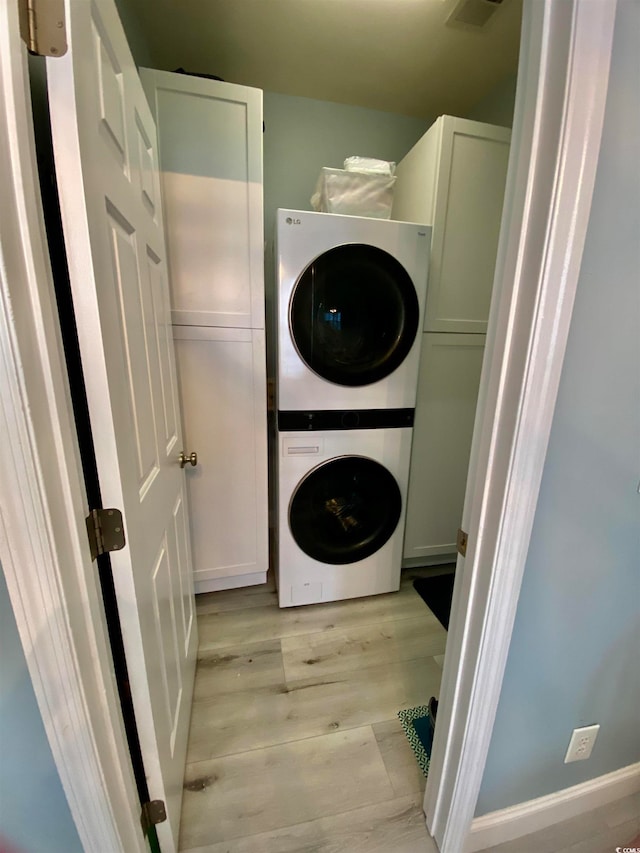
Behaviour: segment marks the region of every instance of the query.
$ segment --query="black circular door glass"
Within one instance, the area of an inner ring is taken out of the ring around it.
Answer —
[[[293,339],[301,357],[311,370],[328,381],[345,386],[359,386],[374,383],[391,374],[402,362],[412,347],[418,329],[419,307],[413,283],[403,266],[384,250],[364,244],[349,244],[336,247],[324,253],[307,266],[295,285],[290,306],[290,326]]]
[[[290,503],[289,514],[290,529],[297,544],[308,556],[327,564],[345,564],[364,559],[379,550],[388,540],[396,528],[401,514],[402,502],[400,491],[393,475],[379,463],[365,457],[346,456],[334,459],[321,465],[310,472],[298,486]]]

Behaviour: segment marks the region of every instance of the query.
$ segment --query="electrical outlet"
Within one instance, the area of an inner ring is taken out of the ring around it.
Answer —
[[[574,729],[567,751],[564,761],[566,763],[587,759],[590,757],[600,726],[599,724],[586,727],[578,728]]]

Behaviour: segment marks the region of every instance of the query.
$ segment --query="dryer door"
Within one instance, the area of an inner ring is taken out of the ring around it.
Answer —
[[[378,462],[359,456],[346,456],[333,459],[320,465],[307,474],[295,490],[289,508],[289,524],[294,540],[307,555],[321,562],[334,565],[352,563],[372,555],[386,543],[395,530],[401,515],[402,501],[400,490],[393,475]]]
[[[322,254],[307,266],[294,286],[289,309],[289,322],[291,335],[300,356],[310,369],[328,381],[345,386],[359,386],[371,384],[391,374],[403,361],[414,343],[419,321],[419,305],[414,286],[408,273],[398,261],[385,251],[366,244],[349,244],[336,247]]]

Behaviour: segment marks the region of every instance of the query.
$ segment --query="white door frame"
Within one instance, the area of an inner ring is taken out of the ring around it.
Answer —
[[[471,824],[481,784],[504,673],[552,421],[588,221],[603,124],[616,6],[615,0],[527,0],[524,9],[519,74],[510,157],[492,301],[463,516],[463,528],[468,534],[466,557],[459,556],[434,744],[424,802],[427,824],[442,853],[460,853]]]
[[[551,422],[590,207],[606,95],[615,3],[583,0],[526,0],[521,71],[496,280],[463,522],[470,537],[467,558],[459,564],[432,767],[425,797],[428,824],[443,853],[460,853],[472,819],[494,721]],[[0,215],[0,429],[0,556],[27,661],[53,754],[85,851],[144,851],[135,789],[114,682],[97,578],[83,533],[86,505],[37,187],[24,46],[17,39],[17,3],[0,3],[0,175],[4,192]]]

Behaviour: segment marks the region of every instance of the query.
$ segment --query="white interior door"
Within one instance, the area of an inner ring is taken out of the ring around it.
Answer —
[[[111,556],[135,712],[151,799],[164,799],[169,819],[157,828],[163,853],[176,852],[197,640],[184,475],[177,461],[182,447],[156,152],[155,127],[113,1],[66,3],[69,54],[47,62],[54,152],[72,289],[103,503],[123,510],[128,546]]]

